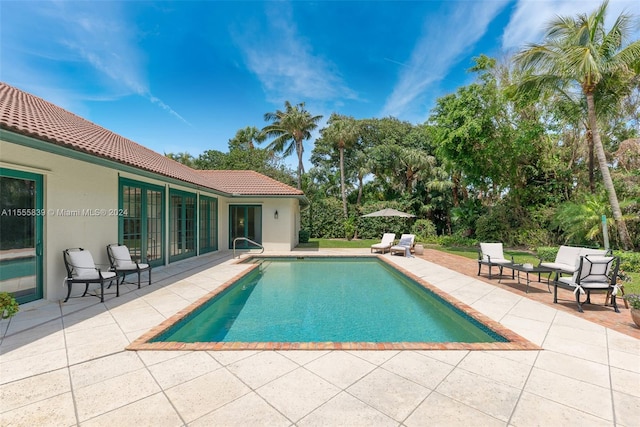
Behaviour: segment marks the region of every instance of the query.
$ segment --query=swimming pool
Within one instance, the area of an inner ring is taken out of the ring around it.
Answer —
[[[458,303],[451,304],[443,296],[419,281],[400,272],[381,257],[305,257],[301,259],[289,257],[285,258],[261,258],[248,274],[218,291],[141,337],[129,349],[179,349],[316,348],[448,348],[462,345],[481,348],[513,344],[519,337],[495,323],[475,313],[470,314]]]

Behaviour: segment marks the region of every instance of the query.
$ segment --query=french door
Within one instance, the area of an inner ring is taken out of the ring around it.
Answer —
[[[239,237],[244,237],[262,245],[262,207],[259,205],[232,205],[230,208],[230,232],[229,249],[233,248],[233,240]],[[245,240],[241,240],[236,243],[236,248],[251,248],[256,247]]]
[[[20,304],[43,298],[42,264],[43,250],[43,219],[46,214],[43,208],[43,180],[42,175],[8,169],[0,167],[0,292],[10,292]]]

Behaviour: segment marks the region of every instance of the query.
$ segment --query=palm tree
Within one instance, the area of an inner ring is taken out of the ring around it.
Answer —
[[[269,137],[276,137],[267,147],[275,152],[282,153],[285,157],[293,153],[294,148],[298,157],[297,180],[297,188],[301,190],[301,177],[304,172],[303,157],[304,148],[303,141],[309,139],[312,131],[316,128],[318,123],[322,117],[321,115],[313,116],[304,108],[304,102],[292,106],[289,101],[285,101],[285,111],[280,111],[265,113],[264,120],[272,123],[263,128],[262,132]]]
[[[622,48],[631,27],[632,17],[623,13],[619,16],[609,31],[603,28],[608,4],[606,0],[597,10],[589,15],[581,14],[575,18],[567,17],[559,17],[550,22],[542,44],[532,44],[516,55],[515,60],[528,74],[524,77],[519,90],[525,92],[539,92],[547,87],[561,91],[576,84],[580,87],[582,95],[586,98],[588,121],[599,166],[623,249],[632,249],[633,245],[622,214],[607,162],[597,123],[597,114],[594,95],[599,85],[605,85],[608,79],[614,78],[622,74],[635,73],[640,62],[640,41],[635,41]]]
[[[253,126],[248,126],[238,130],[233,138],[229,140],[228,144],[230,150],[238,148],[245,150],[253,150],[256,144],[260,144],[266,140],[266,135],[260,130]]]
[[[340,182],[344,216],[348,218],[346,190],[345,187],[345,178],[344,155],[345,148],[351,148],[357,141],[360,135],[360,128],[357,121],[351,117],[343,116],[333,113],[328,122],[328,127],[322,130],[322,136],[332,143],[338,148],[339,154]]]

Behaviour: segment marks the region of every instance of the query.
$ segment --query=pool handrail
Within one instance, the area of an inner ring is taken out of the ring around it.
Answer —
[[[233,257],[235,260],[236,256],[236,242],[240,240],[243,240],[253,244],[261,248],[261,252],[259,252],[260,254],[264,252],[264,246],[252,240],[245,237],[238,237],[233,240]],[[247,249],[251,251],[252,248]]]

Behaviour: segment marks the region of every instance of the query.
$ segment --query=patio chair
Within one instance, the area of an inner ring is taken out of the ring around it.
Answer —
[[[378,252],[382,252],[383,254],[390,249],[393,245],[395,240],[395,233],[384,233],[381,242],[371,245],[371,252],[373,253],[374,251]]]
[[[148,284],[151,285],[151,265],[144,263],[133,262],[128,246],[114,243],[107,246],[107,253],[111,266],[111,270],[115,272],[117,276],[122,277],[121,284],[125,283],[125,277],[130,274],[137,273],[137,284],[139,290],[141,286],[141,273],[147,271],[148,271]],[[128,282],[134,284],[136,283]]]
[[[560,277],[553,281],[554,289],[554,303],[557,303],[557,288],[561,287],[566,289],[573,290],[578,308],[578,312],[583,312],[582,304],[591,304],[590,297],[592,291],[600,291],[607,292],[610,296],[610,302],[616,312],[620,313],[616,301],[616,295],[621,291],[616,282],[617,275],[620,261],[620,257],[591,255],[580,256],[577,270],[572,277]],[[581,296],[586,294],[586,298],[584,302],[580,301]]]
[[[480,250],[478,253],[478,277],[480,274],[482,265],[487,265],[489,272],[489,279],[492,279],[492,267],[497,265],[501,277],[503,273],[503,266],[506,264],[514,264],[513,255],[510,260],[505,258],[503,250],[503,243],[480,243]],[[513,277],[513,270],[512,272],[512,279]]]
[[[390,250],[390,254],[393,254],[399,252],[404,254],[404,256],[411,256],[411,251],[412,251],[415,239],[415,235],[411,234],[402,234],[399,242],[397,245],[391,246]]]
[[[118,278],[115,272],[109,271],[101,271],[96,265],[90,252],[81,248],[72,248],[63,250],[63,257],[67,274],[65,281],[68,291],[64,302],[69,301],[73,283],[81,283],[85,284],[85,290],[82,296],[86,295],[90,284],[100,284],[100,300],[104,303],[104,284],[108,283],[110,288],[113,281],[116,280],[116,296],[119,296],[119,289]]]

